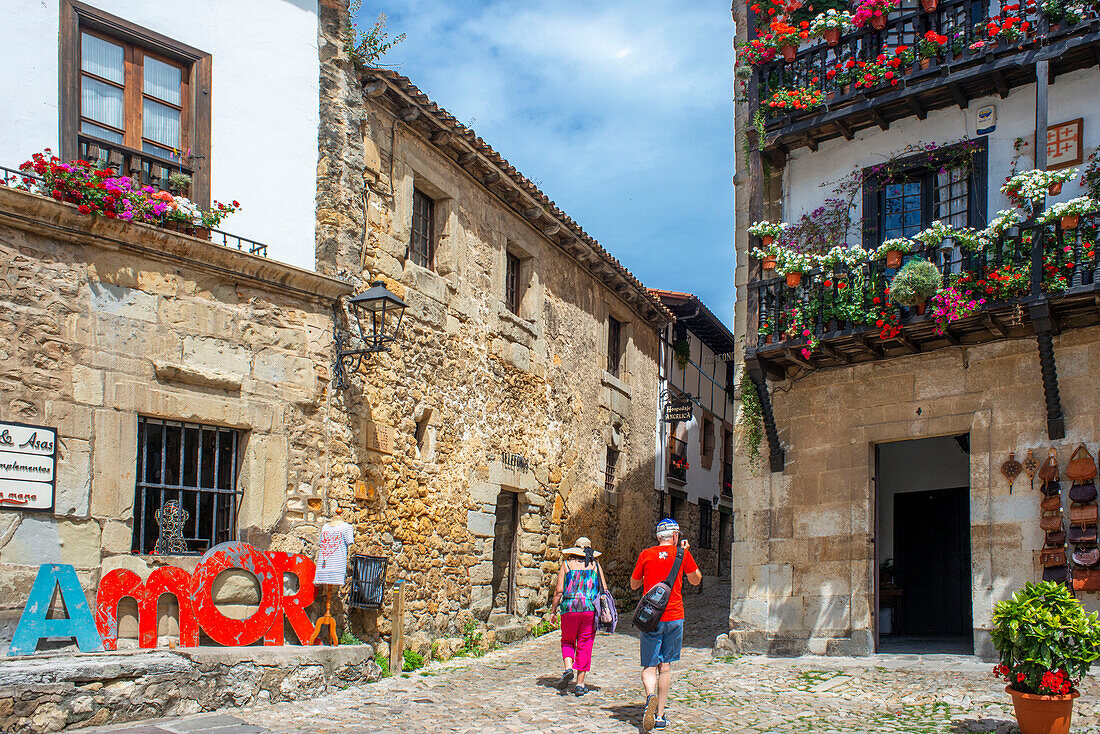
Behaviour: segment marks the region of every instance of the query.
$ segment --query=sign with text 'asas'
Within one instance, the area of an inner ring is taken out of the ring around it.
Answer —
[[[0,423],[0,509],[13,509],[43,511],[53,511],[56,480],[57,432],[52,428],[14,423]]]

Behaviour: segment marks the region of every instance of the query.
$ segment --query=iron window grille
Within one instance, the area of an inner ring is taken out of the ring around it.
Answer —
[[[606,453],[606,457],[604,477],[604,488],[607,493],[615,493],[615,476],[617,463],[619,456],[619,451],[608,446]]]
[[[521,264],[520,258],[510,253],[506,253],[505,301],[507,308],[514,314],[519,314],[520,302],[520,288],[519,283]]]
[[[608,322],[608,341],[607,352],[608,358],[607,371],[613,376],[617,378],[620,376],[620,365],[622,354],[622,323],[613,317],[609,317]]]
[[[434,234],[433,230],[434,208],[434,203],[432,199],[418,190],[414,189],[413,200],[413,211],[410,252],[413,262],[421,267],[430,268],[434,257]]]
[[[168,502],[175,502],[186,513],[181,530],[187,549],[186,555],[198,555],[218,544],[235,539],[237,518],[242,494],[237,487],[240,433],[232,429],[143,417],[139,417],[137,472],[132,553],[153,553],[160,531],[156,513]]]
[[[351,579],[348,604],[349,609],[378,609],[382,607],[384,594],[384,584],[387,565],[387,559],[383,557],[362,555],[352,556]]]
[[[701,548],[710,548],[712,539],[712,506],[710,501],[700,499],[698,503],[700,523],[699,530],[699,544]]]

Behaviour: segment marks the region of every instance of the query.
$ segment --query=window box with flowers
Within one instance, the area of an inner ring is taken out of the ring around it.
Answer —
[[[1001,188],[1001,192],[1006,195],[1013,204],[1019,208],[1030,212],[1048,196],[1055,196],[1060,194],[1063,183],[1073,180],[1078,174],[1078,170],[1074,167],[1057,171],[1033,170],[1023,171],[1011,176]]]
[[[861,28],[869,23],[875,30],[884,30],[888,13],[900,6],[900,0],[861,0],[857,5],[852,17],[853,25],[857,28]]]
[[[1100,202],[1088,196],[1082,196],[1063,202],[1059,202],[1052,205],[1038,218],[1040,222],[1048,223],[1059,222],[1062,230],[1072,230],[1078,227],[1080,216],[1100,209]]]

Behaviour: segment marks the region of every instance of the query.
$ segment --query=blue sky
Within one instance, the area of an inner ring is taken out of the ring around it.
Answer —
[[[733,173],[735,149],[732,116],[732,25],[728,2],[691,0],[608,2],[485,0],[410,0],[389,4],[366,1],[356,22],[368,28],[379,12],[387,13],[389,34],[408,36],[382,60],[403,74],[500,152],[648,286],[694,292],[733,328]]]

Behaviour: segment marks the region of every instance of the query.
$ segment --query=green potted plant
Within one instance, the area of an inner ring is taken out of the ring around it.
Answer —
[[[1012,697],[1021,734],[1068,734],[1074,700],[1079,695],[1076,685],[1100,655],[1100,624],[1095,613],[1087,614],[1063,582],[1028,583],[1009,600],[999,602],[994,606],[991,636],[1001,662],[993,671],[1008,682],[1006,690]]]
[[[895,276],[890,285],[890,298],[897,304],[915,309],[918,316],[924,314],[928,299],[942,288],[943,280],[940,271],[929,261],[922,259],[914,259],[905,265]]]

